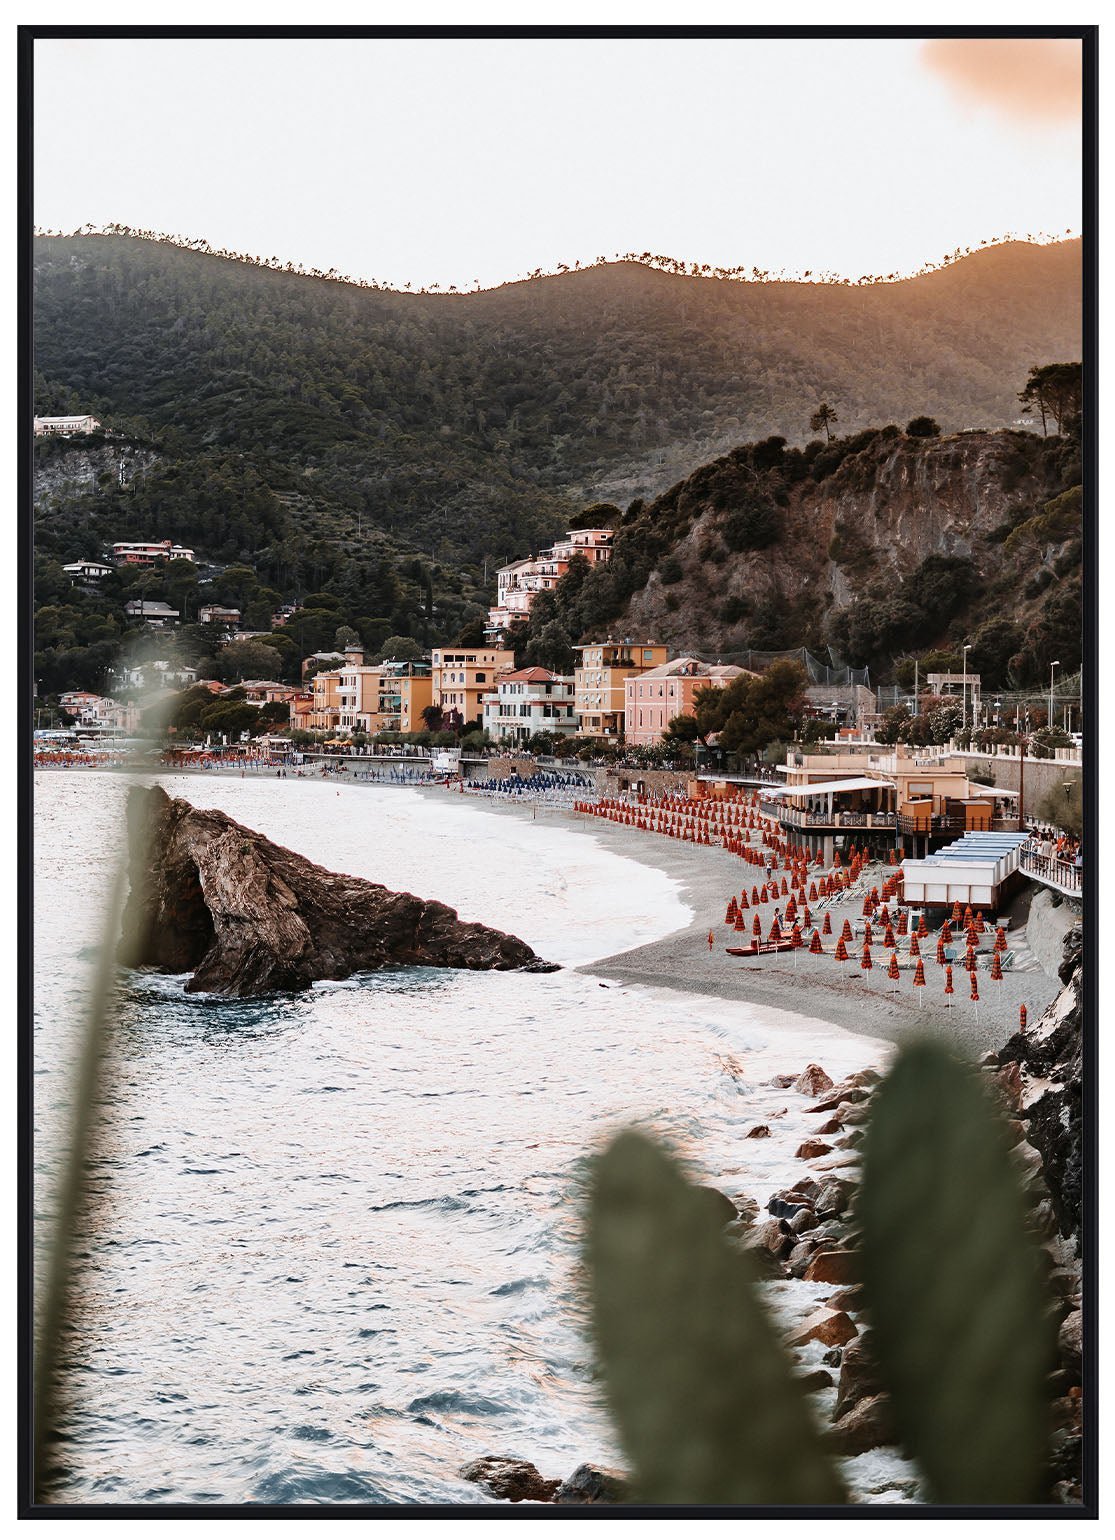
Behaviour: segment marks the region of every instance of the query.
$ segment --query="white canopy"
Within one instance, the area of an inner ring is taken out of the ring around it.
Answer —
[[[997,797],[1007,798],[1017,800],[1018,796],[1017,792],[1005,788],[985,785],[980,783],[969,781],[969,789],[974,792],[991,794]]]
[[[769,796],[788,797],[801,797],[848,791],[868,789],[894,789],[894,782],[880,778],[858,777],[810,784],[782,787],[765,794]]]

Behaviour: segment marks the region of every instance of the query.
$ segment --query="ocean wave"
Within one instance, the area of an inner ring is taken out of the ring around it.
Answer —
[[[267,1504],[389,1503],[395,1500],[386,1490],[363,1475],[352,1471],[335,1471],[305,1467],[293,1467],[267,1475],[256,1486],[248,1501]]]

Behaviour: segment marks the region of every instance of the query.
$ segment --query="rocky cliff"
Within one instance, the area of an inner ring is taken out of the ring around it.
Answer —
[[[1027,1126],[1027,1140],[1041,1153],[1043,1173],[1060,1233],[1079,1247],[1083,1182],[1083,998],[1082,994],[1083,928],[1079,922],[1067,932],[1059,975],[1064,988],[1041,1017],[1013,1036],[999,1053],[999,1061],[1009,1074],[1011,1065],[1018,1076],[1020,1115]]]
[[[153,787],[132,790],[127,807],[131,850],[130,892],[124,915],[120,960],[131,967],[152,966],[169,973],[192,973],[185,989],[238,997],[307,989],[316,979],[344,979],[357,972],[409,966],[502,970],[552,971],[522,940],[479,924],[462,922],[451,908],[354,877],[331,873],[216,811],[202,811]]]
[[[611,565],[559,593],[559,617],[573,636],[604,625],[615,635],[652,636],[677,650],[727,658],[747,650],[806,645],[822,653],[830,643],[848,662],[885,674],[893,658],[985,632],[981,667],[990,684],[1005,687],[1012,674],[1023,684],[1031,660],[1053,645],[1079,659],[1081,529],[1078,448],[1072,441],[1007,430],[918,437],[891,426],[797,451],[776,440],[745,446],[702,468],[645,508],[635,504],[620,524]]]

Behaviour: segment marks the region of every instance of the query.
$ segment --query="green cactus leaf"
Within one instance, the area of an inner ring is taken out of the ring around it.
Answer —
[[[1052,1337],[1039,1268],[1038,1246],[1027,1229],[1025,1197],[1011,1162],[1004,1127],[975,1069],[960,1063],[934,1042],[905,1047],[873,1100],[856,1211],[862,1232],[861,1265],[867,1310],[876,1333],[877,1355],[903,1442],[922,1468],[930,1499],[946,1504],[1011,1504],[1041,1500],[1048,1448],[1048,1404],[1043,1381],[1052,1364]]]
[[[630,1131],[622,1133],[594,1164],[586,1247],[593,1329],[607,1400],[632,1469],[635,1498],[640,1502],[710,1504],[826,1504],[846,1501],[842,1484],[824,1448],[788,1356],[761,1303],[750,1258],[729,1245],[708,1194],[690,1185],[673,1159],[649,1139]]]

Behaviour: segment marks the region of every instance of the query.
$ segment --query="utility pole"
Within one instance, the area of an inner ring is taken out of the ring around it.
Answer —
[[[1025,829],[1024,811],[1024,772],[1026,752],[1026,740],[1023,736],[1020,743],[1020,776],[1018,808],[1018,825],[1019,833]]]
[[[1050,675],[1049,706],[1047,720],[1048,727],[1052,728],[1054,725],[1053,717],[1054,709],[1054,672],[1056,667],[1059,666],[1059,660],[1052,660],[1050,667]]]

